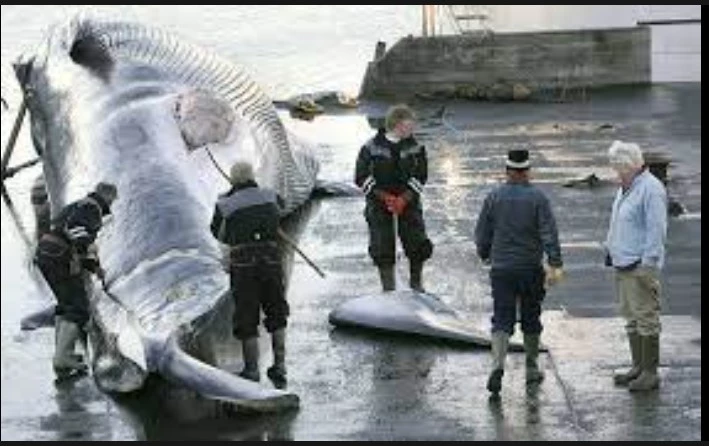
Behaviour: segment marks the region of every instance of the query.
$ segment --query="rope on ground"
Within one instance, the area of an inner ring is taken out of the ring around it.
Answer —
[[[553,372],[562,389],[567,405],[571,413],[574,426],[575,430],[584,434],[588,436],[589,433],[584,429],[580,426],[579,418],[574,406],[571,398],[570,393],[563,379],[562,379],[555,361],[550,347],[547,347],[547,352],[550,362],[552,366]],[[580,434],[578,439],[582,439]]]

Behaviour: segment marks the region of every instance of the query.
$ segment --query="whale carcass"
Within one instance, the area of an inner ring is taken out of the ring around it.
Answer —
[[[439,297],[430,293],[408,289],[357,296],[344,302],[329,312],[329,322],[335,326],[372,329],[377,331],[413,335],[481,347],[491,347],[491,342],[489,333],[475,327],[473,323],[462,318]],[[513,340],[509,347],[511,351],[523,351],[523,347],[517,340]]]
[[[99,387],[108,392],[131,392],[141,388],[149,374],[158,374],[209,399],[261,411],[274,411],[299,406],[298,395],[242,379],[214,365],[201,340],[231,302],[221,248],[208,229],[215,200],[228,188],[209,155],[226,168],[238,158],[252,161],[258,182],[277,191],[285,203],[283,218],[296,213],[307,202],[316,184],[318,164],[306,147],[298,145],[285,129],[270,100],[242,68],[205,49],[187,43],[166,32],[139,24],[80,16],[52,28],[36,53],[22,55],[14,68],[24,91],[30,116],[32,140],[43,161],[43,170],[53,216],[65,205],[84,196],[99,180],[117,184],[119,196],[110,218],[96,241],[107,278],[105,289],[94,282],[91,300],[92,325],[89,331],[92,373]]]

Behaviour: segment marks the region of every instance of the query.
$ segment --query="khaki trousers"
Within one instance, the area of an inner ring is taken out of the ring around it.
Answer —
[[[657,335],[661,332],[660,315],[661,284],[659,278],[659,271],[655,268],[644,267],[640,266],[631,271],[615,271],[615,278],[616,293],[619,300],[620,313],[626,320],[626,332],[635,333],[641,336],[652,336]]]

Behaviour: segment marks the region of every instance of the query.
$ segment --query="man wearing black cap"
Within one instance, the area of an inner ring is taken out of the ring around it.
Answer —
[[[562,276],[562,259],[556,223],[549,201],[542,191],[529,182],[529,154],[527,150],[509,150],[506,164],[507,181],[489,193],[484,202],[475,229],[475,239],[479,258],[491,265],[490,274],[493,301],[492,332],[492,352],[493,366],[487,385],[488,390],[496,396],[500,390],[509,337],[513,334],[519,304],[521,326],[526,354],[526,380],[529,384],[541,382],[544,376],[537,364],[540,334],[543,328],[540,321],[541,307],[546,287],[560,280]],[[544,252],[547,256],[548,268],[545,272],[543,260]]]
[[[83,272],[87,270],[103,277],[103,273],[93,244],[102,225],[102,218],[111,213],[110,207],[117,195],[116,187],[112,184],[102,182],[84,198],[67,205],[51,223],[49,231],[42,234],[37,246],[34,260],[54,293],[57,300],[55,319],[55,353],[53,359],[53,367],[58,380],[82,373],[87,367],[74,352],[76,343],[85,336],[85,325],[89,319],[87,291],[85,285]]]

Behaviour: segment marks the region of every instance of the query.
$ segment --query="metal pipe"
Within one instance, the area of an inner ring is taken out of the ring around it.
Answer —
[[[34,159],[24,162],[10,168],[3,169],[2,174],[2,179],[3,181],[7,178],[11,177],[21,170],[34,165],[41,161],[41,158],[34,158]]]

